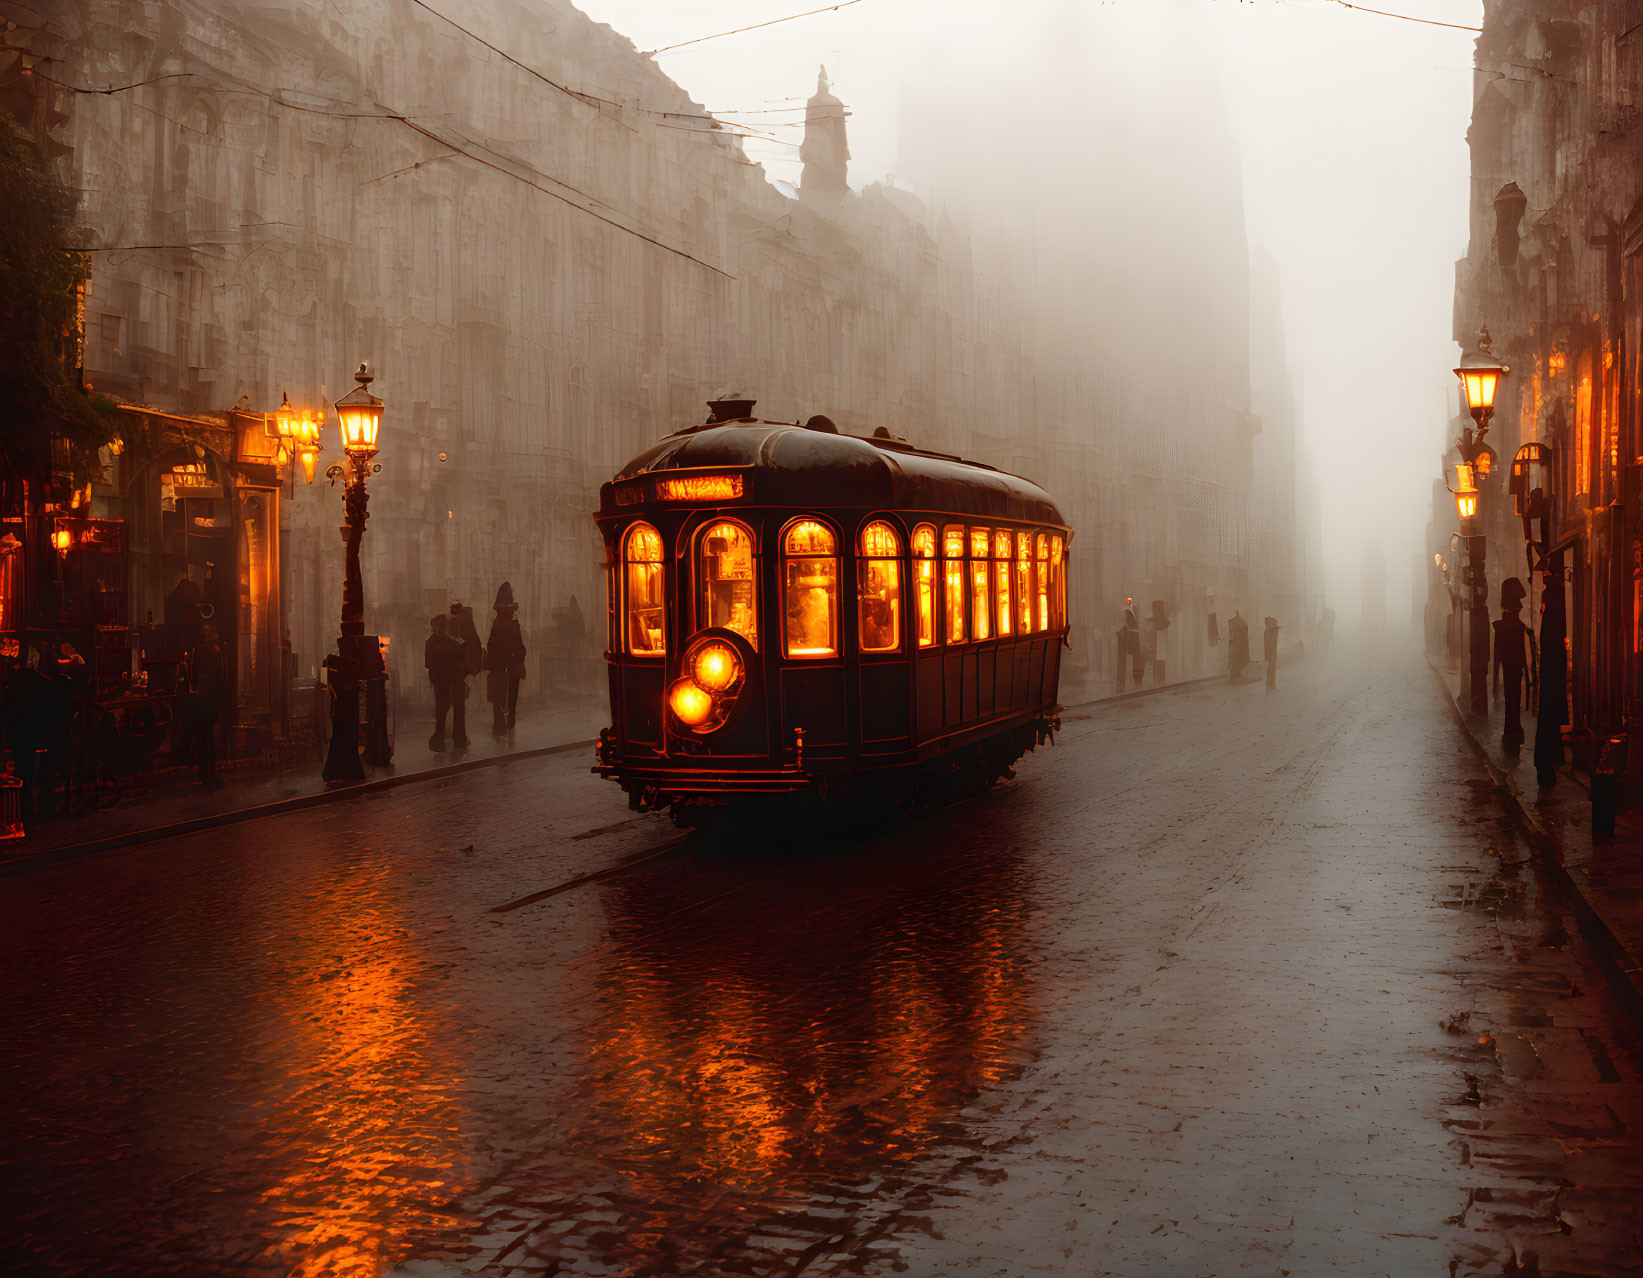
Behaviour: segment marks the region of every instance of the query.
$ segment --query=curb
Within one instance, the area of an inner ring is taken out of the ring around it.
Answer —
[[[1638,1027],[1643,1029],[1643,964],[1628,950],[1624,941],[1611,929],[1592,901],[1584,871],[1565,865],[1561,835],[1545,822],[1525,799],[1515,780],[1501,769],[1475,734],[1437,667],[1428,659],[1427,663],[1439,685],[1442,698],[1456,724],[1486,770],[1549,877],[1574,914],[1583,937],[1587,940],[1620,1004]]]
[[[303,795],[246,808],[230,810],[41,851],[0,865],[0,879],[19,876],[84,856],[284,814],[360,796],[385,792],[402,786],[444,779],[491,766],[534,759],[594,745],[591,739],[514,752]]]

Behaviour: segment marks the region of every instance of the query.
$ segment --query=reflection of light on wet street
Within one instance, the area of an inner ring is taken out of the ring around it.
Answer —
[[[847,1185],[908,1170],[970,1098],[1019,1065],[1027,1017],[1027,983],[1019,952],[1025,873],[1017,856],[949,861],[938,878],[925,858],[897,866],[887,856],[865,885],[841,886],[822,864],[799,865],[768,876],[733,915],[721,910],[675,918],[675,888],[641,881],[614,883],[602,893],[613,948],[602,967],[580,1100],[586,1108],[573,1136],[574,1146],[620,1171],[620,1200],[644,1209],[645,1228],[616,1241],[617,1256],[645,1266],[695,1263],[736,1250],[738,1234],[837,1183]],[[852,855],[852,872],[869,866]]]
[[[279,1180],[261,1195],[280,1239],[273,1248],[297,1275],[373,1275],[428,1240],[472,1223],[451,1206],[466,1188],[457,1178],[462,1114],[456,1101],[462,1082],[431,1041],[411,975],[419,959],[408,947],[407,930],[395,912],[391,875],[380,867],[360,870],[331,894],[292,902],[309,950],[286,954],[291,979],[278,990],[279,1010],[286,1027],[283,1064],[289,1075],[267,1125],[286,1166]]]
[[[0,1156],[0,1273],[453,1277],[464,1272],[720,1278],[724,1274],[1221,1273],[1251,1261],[1296,1273],[1355,1271],[1500,1275],[1505,1256],[1536,1249],[1544,1272],[1609,1273],[1637,1214],[1638,1060],[1579,935],[1542,890],[1526,853],[1417,682],[1338,678],[1309,689],[1299,670],[1277,699],[1220,689],[1094,709],[1023,767],[1020,782],[865,842],[806,851],[684,839],[657,818],[613,822],[611,797],[568,756],[181,840],[139,855],[94,858],[0,885]]]

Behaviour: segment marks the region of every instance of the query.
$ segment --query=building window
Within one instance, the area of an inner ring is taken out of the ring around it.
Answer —
[[[743,636],[754,649],[758,649],[756,562],[751,532],[744,526],[734,521],[722,521],[709,527],[701,536],[698,574],[701,608],[698,618],[698,629],[715,628],[729,629]]]
[[[975,640],[981,641],[991,638],[992,600],[990,586],[990,531],[985,528],[973,528],[970,533],[971,613]]]
[[[785,636],[786,656],[800,658],[820,658],[838,655],[837,610],[838,567],[835,537],[831,530],[818,521],[806,519],[790,525],[783,537],[785,596]]]
[[[920,525],[914,529],[912,537],[916,592],[916,604],[917,646],[921,648],[933,646],[936,642],[935,563],[935,528],[930,525]]]
[[[1576,478],[1576,495],[1588,495],[1592,492],[1593,446],[1592,422],[1593,410],[1593,363],[1589,351],[1579,361],[1575,392]]]
[[[646,523],[637,523],[630,528],[624,540],[626,649],[631,654],[641,656],[659,656],[664,654],[663,597],[664,552],[662,539],[656,529]]]
[[[965,533],[961,526],[947,526],[944,531],[943,540],[946,621],[945,642],[949,644],[962,644],[966,638],[965,615],[965,581],[964,577]]]
[[[896,652],[901,650],[900,593],[900,537],[888,522],[876,521],[867,525],[862,531],[858,567],[858,612],[860,649],[864,652]]]
[[[1000,530],[994,536],[995,578],[997,613],[997,635],[1001,638],[1009,636],[1014,628],[1011,603],[1011,562],[1013,558],[1014,536],[1010,531]]]

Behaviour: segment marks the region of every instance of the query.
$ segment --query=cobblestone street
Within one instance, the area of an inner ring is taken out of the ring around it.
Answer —
[[[1014,783],[848,848],[688,837],[658,816],[635,817],[580,753],[551,756],[73,862],[7,880],[0,911],[3,962],[0,1151],[9,1219],[0,1267],[21,1274],[531,1274],[1607,1275],[1643,1268],[1643,1110],[1636,1034],[1417,660],[1365,670],[1346,656],[1281,672],[1278,690],[1217,684],[1070,709],[1057,745],[1023,759]]]

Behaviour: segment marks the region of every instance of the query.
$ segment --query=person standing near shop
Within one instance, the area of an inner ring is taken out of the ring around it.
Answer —
[[[225,657],[216,626],[207,622],[202,628],[199,640],[186,656],[185,682],[188,719],[197,774],[206,789],[219,789],[223,783],[216,773],[216,732],[220,721],[225,684]]]
[[[487,697],[493,707],[493,736],[501,736],[515,727],[519,685],[525,674],[526,650],[517,616],[518,608],[509,582],[504,581],[498,590],[493,608],[497,615],[492,625],[485,650],[485,662],[487,669]]]

